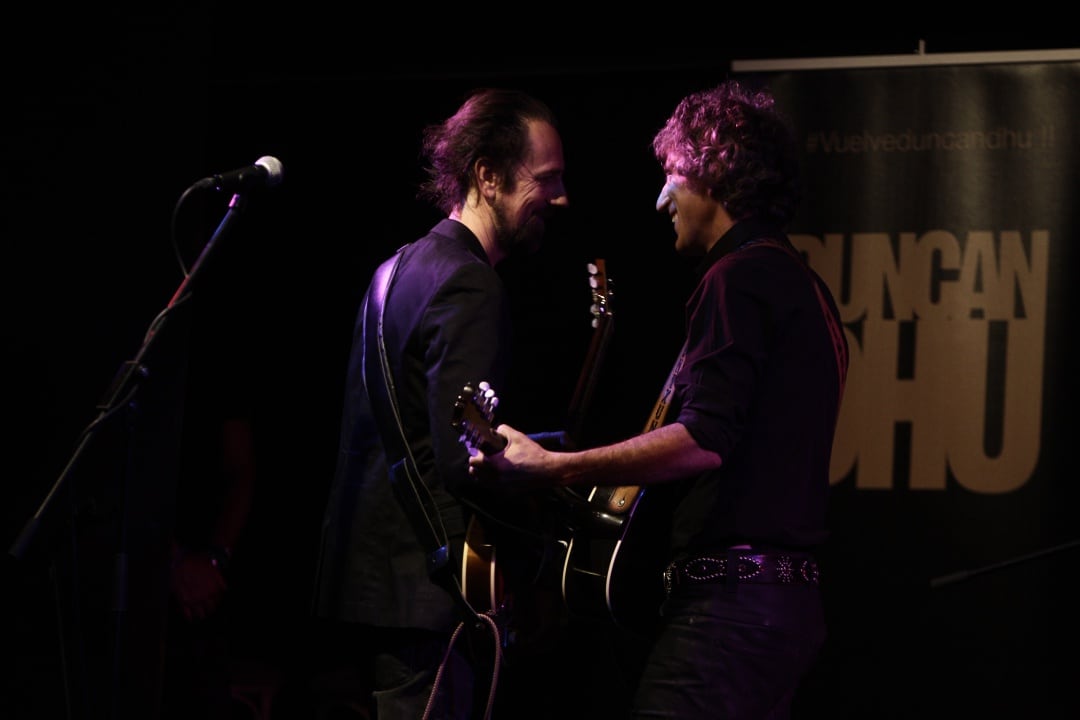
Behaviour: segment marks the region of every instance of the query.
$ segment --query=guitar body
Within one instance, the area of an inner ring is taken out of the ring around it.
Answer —
[[[611,499],[613,494],[623,492],[625,488],[596,487],[588,499],[594,510],[592,522],[579,524],[576,528],[567,550],[562,577],[562,593],[568,613],[583,619],[610,622],[633,632],[648,633],[659,617],[659,609],[664,597],[663,572],[666,559],[667,513],[663,512],[663,494],[657,490],[634,488],[624,504],[625,510],[614,512],[609,509],[619,504]]]
[[[622,568],[637,540],[620,536],[617,531],[630,525],[595,512],[585,497],[571,490],[563,490],[539,495],[526,515],[537,521],[534,526],[546,537],[538,553],[535,546],[523,553],[514,535],[496,537],[502,530],[496,525],[486,529],[484,520],[474,515],[467,530],[461,577],[466,600],[479,612],[505,611],[518,625],[514,636],[537,639],[540,643],[560,625],[570,600],[581,605],[578,614],[611,619],[606,582],[609,575],[620,584],[624,576]],[[565,436],[570,447],[582,447],[584,421],[598,378],[598,372],[613,332],[612,287],[603,258],[588,263],[591,324],[594,330],[569,408]],[[498,453],[507,441],[493,431],[493,417],[498,401],[488,383],[467,384],[455,403],[452,424],[461,434],[461,439],[470,452]],[[659,604],[647,595],[637,600],[637,590],[628,586],[626,596],[618,589],[613,596],[614,608],[622,615],[625,602],[626,621],[636,623],[636,603],[656,609]],[[634,528],[647,524],[638,520],[637,502],[619,519],[635,518]],[[522,586],[528,590],[515,597],[515,590]],[[589,534],[595,524],[596,535]]]
[[[583,423],[596,383],[601,362],[613,330],[612,289],[603,257],[587,264],[591,322],[594,330],[575,389],[567,419],[566,437],[572,446],[580,442]],[[492,536],[478,517],[473,517],[467,529],[461,576],[466,599],[479,612],[496,610],[510,605],[504,570],[515,568],[520,559],[503,552],[500,559],[496,547],[506,543]],[[493,432],[493,419],[498,400],[490,386],[483,382],[478,384],[467,384],[455,402],[452,424],[462,434],[461,441],[473,452],[478,449],[490,454],[502,449],[506,439]],[[536,582],[541,590],[561,593],[561,578],[571,531],[567,521],[567,505],[558,493],[536,499],[532,514],[539,519],[538,526],[556,537],[548,542],[538,561],[533,564]],[[584,498],[575,495],[576,505],[583,504]]]
[[[469,604],[478,612],[507,611],[525,601],[514,598],[517,590],[526,589],[528,593],[545,592],[560,594],[560,578],[569,542],[567,538],[554,536],[543,538],[497,527],[490,529],[481,517],[474,515],[470,520],[466,532],[461,572],[462,591]],[[518,514],[529,521],[524,532],[530,533],[550,523],[541,516],[545,511],[538,502],[531,502],[518,510]]]
[[[461,572],[462,592],[467,602],[479,613],[500,612],[510,605],[501,568],[498,564],[496,544],[489,537],[482,523],[474,516],[467,527]]]
[[[462,593],[475,611],[499,616],[504,620],[504,654],[515,661],[547,653],[558,639],[565,613],[557,575],[565,562],[566,541],[554,544],[554,549],[547,553],[541,553],[511,532],[504,532],[498,526],[490,530],[478,516],[473,516],[467,528],[462,565]]]
[[[587,522],[576,522],[567,554],[563,575],[564,600],[569,613],[581,617],[610,620],[627,629],[647,633],[659,618],[659,612],[664,596],[663,573],[668,554],[671,511],[671,488],[657,485],[648,489],[636,486],[598,487],[593,488],[588,498]],[[643,432],[654,430],[664,422],[674,387],[674,381],[685,360],[685,346],[669,374]]]

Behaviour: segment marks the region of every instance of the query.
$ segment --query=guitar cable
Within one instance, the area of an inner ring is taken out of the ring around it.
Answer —
[[[492,612],[477,613],[477,617],[487,623],[491,630],[494,642],[494,653],[492,674],[483,720],[490,720],[491,715],[494,705],[502,660],[502,641],[501,632]],[[461,621],[455,629],[450,639],[442,661],[438,669],[422,720],[430,720],[441,681],[452,651],[465,626],[465,621]]]

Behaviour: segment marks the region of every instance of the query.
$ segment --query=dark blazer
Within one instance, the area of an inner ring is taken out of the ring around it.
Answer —
[[[454,403],[466,383],[487,379],[497,388],[504,383],[509,356],[509,305],[501,278],[493,268],[477,238],[461,223],[445,218],[424,237],[403,247],[383,310],[383,335],[404,431],[417,466],[438,507],[453,550],[450,562],[460,569],[460,551],[471,511],[462,501],[479,493],[468,473],[467,453],[451,423]],[[405,455],[401,433],[386,413],[371,410],[386,407],[386,394],[372,310],[375,306],[370,286],[357,318],[348,369],[337,465],[325,516],[315,609],[320,617],[384,626],[451,630],[462,616],[450,593],[430,579],[424,550],[394,493],[387,469]],[[364,309],[369,309],[365,332]]]

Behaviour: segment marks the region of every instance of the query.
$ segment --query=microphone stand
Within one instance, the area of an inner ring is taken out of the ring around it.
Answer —
[[[37,537],[42,522],[48,515],[56,499],[68,485],[80,460],[85,454],[98,431],[106,421],[124,409],[134,410],[138,407],[135,401],[142,380],[151,374],[144,360],[174,309],[190,298],[189,289],[220,240],[234,224],[243,206],[243,197],[238,192],[232,196],[225,215],[164,309],[155,317],[146,333],[142,344],[133,359],[123,362],[98,408],[100,413],[82,432],[76,448],[36,511],[28,520],[9,550],[9,554],[21,562]],[[129,471],[124,477],[121,492],[119,548],[115,558],[113,584],[115,620],[113,671],[114,696],[112,702],[114,717],[118,717],[120,699],[118,691],[122,666],[120,649],[124,637],[128,589],[127,525],[126,486],[131,480]],[[57,597],[57,612],[61,615],[59,580],[54,566],[49,574]],[[65,666],[64,673],[69,714],[72,702],[69,669]],[[71,610],[79,617],[77,593],[73,593]],[[78,624],[74,629],[80,650],[83,644]],[[62,618],[58,618],[62,646],[64,636]],[[125,424],[125,432],[130,435],[136,423]],[[127,467],[131,466],[129,441]],[[185,192],[185,196],[198,185],[194,185]],[[72,581],[77,587],[78,581],[76,576]],[[67,657],[64,647],[60,651]]]

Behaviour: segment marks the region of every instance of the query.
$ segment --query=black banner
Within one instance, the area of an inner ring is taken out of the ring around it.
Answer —
[[[1065,577],[1080,564],[1076,511],[1080,500],[1070,449],[1076,438],[1075,386],[1068,326],[1075,312],[1074,273],[1076,268],[1080,62],[797,71],[747,76],[773,90],[802,141],[807,196],[791,237],[831,286],[839,303],[851,347],[851,367],[832,464],[831,606],[835,631],[822,687],[834,696],[845,687],[850,708],[911,718],[930,707],[962,710],[1040,707],[1051,713],[1078,706],[1063,686],[1077,675],[1076,643],[1080,635]]]

